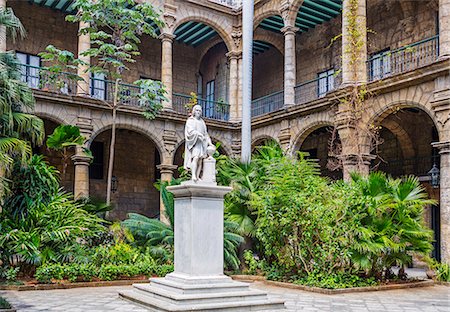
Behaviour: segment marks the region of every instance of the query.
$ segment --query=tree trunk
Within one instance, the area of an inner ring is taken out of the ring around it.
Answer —
[[[112,113],[112,119],[111,138],[109,155],[109,159],[107,179],[107,195],[106,200],[108,206],[111,202],[111,192],[112,180],[114,160],[115,143],[116,135],[116,115],[118,103],[118,98],[119,80],[121,79],[116,79],[115,84],[115,89],[113,102]]]

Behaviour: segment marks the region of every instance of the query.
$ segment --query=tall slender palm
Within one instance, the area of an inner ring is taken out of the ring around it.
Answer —
[[[44,129],[42,120],[35,116],[24,112],[33,108],[34,104],[34,98],[30,89],[21,79],[20,64],[13,52],[4,52],[0,54],[0,195],[1,197],[6,187],[7,175],[11,168],[14,159],[24,162],[31,154],[31,147],[29,141],[33,144],[38,144],[42,143],[44,134]],[[22,25],[11,9],[0,9],[0,26],[4,26],[13,39],[18,35],[22,36],[26,34]]]

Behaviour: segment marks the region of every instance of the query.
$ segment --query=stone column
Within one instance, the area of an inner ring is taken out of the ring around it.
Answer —
[[[78,82],[77,87],[77,95],[90,95],[90,78],[88,70],[90,65],[90,56],[83,56],[81,53],[91,48],[90,35],[84,34],[79,33],[78,38],[78,58],[82,61],[86,63],[86,65],[79,65],[77,69],[77,73],[83,80]],[[79,22],[79,31],[85,28],[89,27],[89,24],[84,22]]]
[[[6,43],[6,27],[4,26],[0,26],[0,53],[6,52],[7,48]],[[6,0],[0,0],[0,9],[6,9]]]
[[[160,170],[161,176],[161,181],[169,182],[172,180],[174,171],[177,170],[178,166],[170,164],[159,164],[161,165],[157,165],[157,169]],[[169,220],[167,218],[165,214],[165,207],[163,203],[162,198],[160,198],[160,221],[161,221],[166,224],[169,224]]]
[[[165,88],[167,92],[166,96],[168,100],[163,103],[163,107],[166,109],[173,109],[172,100],[173,85],[173,81],[172,77],[173,75],[173,71],[172,58],[173,60],[172,51],[172,47],[175,36],[168,33],[164,33],[159,36],[162,42],[162,54],[161,77],[161,81]]]
[[[242,121],[242,115],[243,99],[242,95],[243,89],[243,78],[242,80],[243,74],[243,65],[242,52],[238,57],[237,62],[238,82],[237,97],[236,116],[235,116],[238,121]]]
[[[229,62],[229,72],[230,70],[229,79],[229,93],[230,115],[230,121],[238,122],[240,114],[239,113],[238,101],[239,83],[238,62],[241,52],[231,51],[227,53],[227,55]]]
[[[366,0],[343,0],[342,19],[342,82],[343,86],[365,83],[367,82],[367,68],[366,64],[367,58],[367,36],[366,13]],[[352,19],[354,19],[354,23],[351,23]]]
[[[450,58],[450,0],[439,0],[439,58],[444,59]]]
[[[442,262],[450,263],[450,141],[445,142],[441,142],[433,144],[433,146],[439,149],[440,157],[440,203],[439,201],[440,209],[440,225],[441,247],[441,258]]]
[[[74,197],[77,199],[85,197],[89,197],[89,166],[92,160],[92,157],[85,154],[82,147],[76,147],[76,153],[71,158],[74,164]]]
[[[298,30],[298,28],[291,26],[287,26],[281,29],[284,35],[285,41],[284,69],[284,106],[287,107],[295,105],[295,96],[296,74],[296,52],[295,35]]]

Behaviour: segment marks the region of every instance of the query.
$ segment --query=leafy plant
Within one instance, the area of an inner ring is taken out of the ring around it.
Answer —
[[[72,148],[83,145],[86,139],[80,134],[80,130],[77,126],[67,125],[61,125],[56,128],[52,134],[48,136],[46,143],[47,147],[55,150],[61,153],[63,160],[63,168],[62,175],[65,176],[66,170],[70,156],[69,151]]]
[[[0,309],[11,309],[11,306],[4,298],[0,297]]]

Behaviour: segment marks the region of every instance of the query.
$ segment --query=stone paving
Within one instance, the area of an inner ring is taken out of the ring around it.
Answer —
[[[268,291],[272,297],[283,297],[286,301],[287,311],[298,311],[307,312],[326,311],[349,312],[379,312],[383,311],[396,312],[450,312],[450,287],[436,285],[431,287],[359,293],[335,295],[326,295],[297,290],[266,286],[256,282],[252,287]],[[144,308],[122,300],[118,298],[118,290],[131,289],[131,286],[116,287],[80,288],[61,290],[35,291],[2,291],[0,295],[6,297],[16,308],[20,312],[55,311],[82,312],[94,311],[103,312],[109,311],[134,312],[140,312],[149,311]]]

